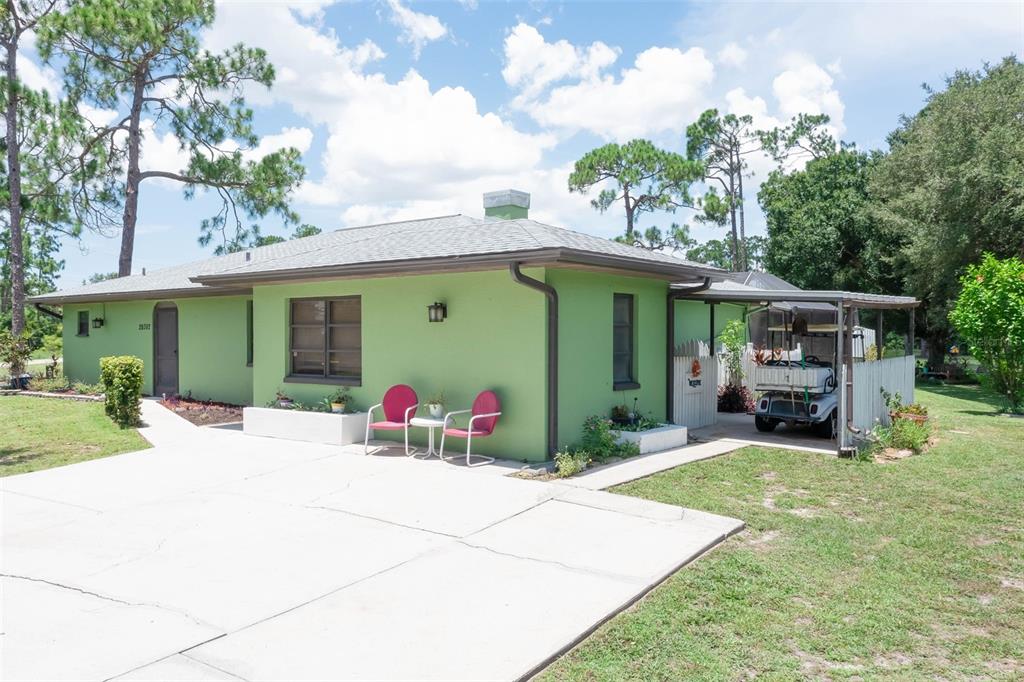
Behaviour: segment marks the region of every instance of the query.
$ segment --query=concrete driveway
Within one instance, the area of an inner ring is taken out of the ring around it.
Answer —
[[[472,469],[392,455],[364,457],[358,448],[344,449],[245,436],[232,431],[186,426],[156,439],[155,449],[2,479],[2,636],[0,643],[0,678],[7,680],[163,680],[514,679],[530,674],[682,565],[742,526],[737,520],[567,485],[509,478],[500,466]]]

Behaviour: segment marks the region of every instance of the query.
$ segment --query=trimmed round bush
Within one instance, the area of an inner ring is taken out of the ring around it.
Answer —
[[[123,428],[137,426],[140,422],[142,383],[143,385],[143,360],[134,356],[112,356],[100,358],[100,377],[105,393],[105,412],[112,420]]]

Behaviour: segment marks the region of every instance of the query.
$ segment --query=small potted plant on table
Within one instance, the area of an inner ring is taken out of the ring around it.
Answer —
[[[439,391],[432,394],[424,401],[424,405],[426,406],[431,417],[437,419],[441,419],[444,415],[444,407],[446,403],[446,397],[443,391]]]

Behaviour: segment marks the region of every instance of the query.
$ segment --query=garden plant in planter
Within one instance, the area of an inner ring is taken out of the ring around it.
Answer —
[[[329,403],[331,412],[338,413],[344,413],[349,410],[352,402],[349,387],[344,387],[338,389],[332,394],[327,399]]]

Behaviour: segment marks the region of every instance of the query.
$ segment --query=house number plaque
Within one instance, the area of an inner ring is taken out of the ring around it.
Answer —
[[[151,323],[139,323],[138,328],[139,331],[147,331],[151,329]]]

